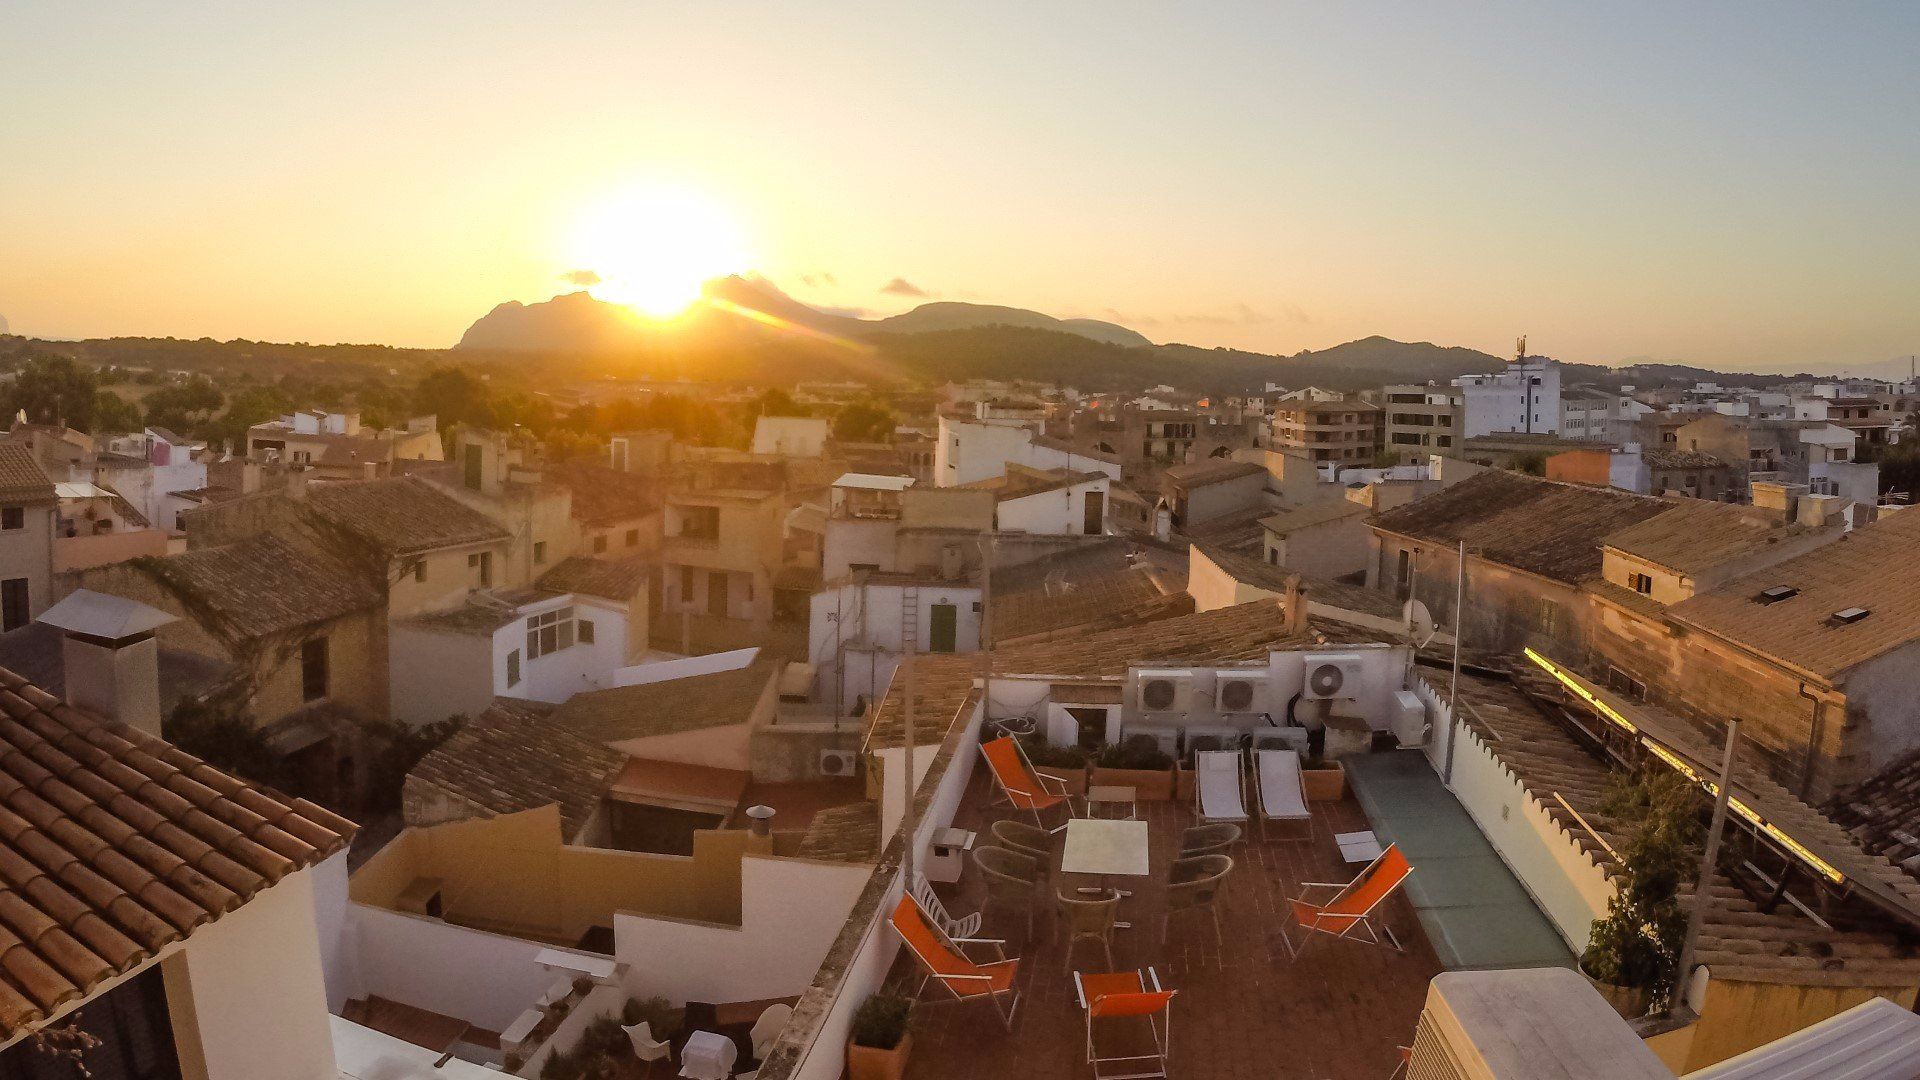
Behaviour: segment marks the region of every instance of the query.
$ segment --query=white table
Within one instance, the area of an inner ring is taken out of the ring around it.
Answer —
[[[1060,868],[1064,873],[1094,875],[1102,880],[1102,889],[1092,891],[1107,891],[1108,879],[1112,877],[1146,877],[1150,872],[1148,823],[1143,820],[1115,819],[1074,819],[1067,823]],[[1129,923],[1116,923],[1117,928],[1130,928]],[[1113,890],[1123,897],[1131,894],[1123,890]]]
[[[1359,863],[1370,863],[1382,854],[1383,849],[1374,833],[1369,831],[1336,834],[1335,839],[1344,861],[1350,864]]]
[[[688,1038],[682,1050],[682,1067],[679,1075],[694,1080],[728,1080],[739,1051],[731,1038],[714,1032],[695,1030]]]

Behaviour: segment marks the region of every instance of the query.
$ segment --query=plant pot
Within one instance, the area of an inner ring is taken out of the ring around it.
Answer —
[[[1309,802],[1337,802],[1345,797],[1347,785],[1344,767],[1336,760],[1318,768],[1302,769],[1300,774],[1305,795]]]
[[[1582,975],[1623,1019],[1634,1020],[1646,1015],[1651,1005],[1651,993],[1648,988],[1619,986],[1601,981],[1581,970]]]
[[[1088,786],[1087,771],[1084,766],[1078,768],[1061,766],[1035,766],[1035,771],[1040,777],[1059,781],[1068,794],[1076,796],[1084,796]]]
[[[1089,783],[1098,786],[1118,786],[1133,787],[1137,801],[1171,801],[1175,786],[1174,772],[1170,769],[1156,770],[1122,769],[1095,766]]]
[[[892,1050],[858,1045],[850,1041],[847,1046],[847,1069],[849,1080],[903,1080],[912,1043],[912,1037],[908,1032]]]

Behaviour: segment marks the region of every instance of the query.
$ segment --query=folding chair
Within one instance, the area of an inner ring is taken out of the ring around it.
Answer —
[[[1177,991],[1163,990],[1152,967],[1138,971],[1098,974],[1074,973],[1076,996],[1086,1015],[1086,1053],[1096,1080],[1140,1080],[1144,1078],[1168,1076],[1168,1057],[1170,1049],[1170,1003]],[[1101,1055],[1096,1043],[1096,1021],[1119,1021],[1144,1020],[1151,1047],[1150,1052]]]
[[[934,925],[950,938],[972,938],[980,932],[983,914],[980,910],[964,916],[954,917],[947,913],[932,884],[921,872],[915,871],[912,894]]]
[[[1197,816],[1203,823],[1242,823],[1248,820],[1245,796],[1244,756],[1238,750],[1209,750],[1195,752],[1194,757],[1196,777],[1195,791]]]
[[[1312,819],[1305,796],[1299,753],[1290,749],[1260,749],[1255,751],[1261,833],[1265,838],[1267,821],[1304,822],[1308,827],[1306,836],[1299,839],[1310,839]]]
[[[1351,882],[1345,884],[1305,882],[1303,888],[1334,889],[1334,895],[1324,903],[1317,904],[1302,898],[1290,899],[1289,904],[1294,921],[1308,933],[1297,947],[1283,925],[1280,935],[1291,957],[1298,958],[1314,932],[1389,948],[1405,953],[1405,949],[1385,923],[1376,919],[1375,912],[1405,881],[1413,869],[1397,846],[1390,846]]]
[[[1010,1032],[1019,996],[1013,984],[1021,960],[1005,958],[1000,939],[950,939],[931,924],[911,895],[903,895],[890,919],[892,926],[926,973],[915,995],[916,1000],[930,982],[936,982],[957,1001],[986,999]],[[969,944],[991,946],[997,955],[995,959],[984,963],[976,962],[965,955],[958,946]]]
[[[1011,737],[1001,737],[982,743],[980,747],[1002,800],[1016,810],[1031,813],[1036,826],[1045,827],[1040,815],[1041,811],[1064,805],[1070,818],[1075,815],[1071,798],[1061,781],[1042,776],[1033,768],[1018,740]],[[1066,827],[1064,823],[1050,831],[1058,832]]]

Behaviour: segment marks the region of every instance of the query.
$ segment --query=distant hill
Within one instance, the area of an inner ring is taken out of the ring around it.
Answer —
[[[628,350],[654,339],[734,341],[780,334],[781,323],[845,337],[918,333],[1002,326],[1063,332],[1105,343],[1127,346],[1151,346],[1151,340],[1118,324],[1088,319],[1063,320],[1027,309],[956,302],[929,302],[903,314],[877,320],[864,320],[824,313],[789,297],[770,282],[735,277],[713,280],[705,287],[709,303],[664,327],[635,318],[624,308],[576,291],[530,305],[512,301],[499,305],[468,328],[456,347],[466,349],[611,352]]]
[[[5,335],[10,333],[10,325],[4,316],[0,316],[0,335]]]

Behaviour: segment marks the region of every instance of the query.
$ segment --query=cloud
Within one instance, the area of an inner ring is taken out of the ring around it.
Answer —
[[[1165,318],[1166,323],[1211,326],[1251,326],[1283,322],[1298,324],[1311,324],[1314,319],[1298,304],[1286,303],[1279,305],[1277,317],[1256,309],[1245,303],[1237,303],[1222,311],[1193,312],[1170,315]]]
[[[882,293],[890,295],[913,297],[926,297],[930,295],[927,291],[901,277],[896,276],[878,290]]]
[[[823,271],[808,273],[804,273],[799,276],[799,280],[805,285],[812,287],[834,287],[838,285],[837,277],[832,273]]]
[[[590,269],[576,269],[565,272],[561,276],[562,280],[572,284],[584,287],[590,287],[603,281],[602,276]]]
[[[852,306],[809,305],[815,310],[825,314],[857,319],[865,319],[873,316],[875,312],[867,308]]]

